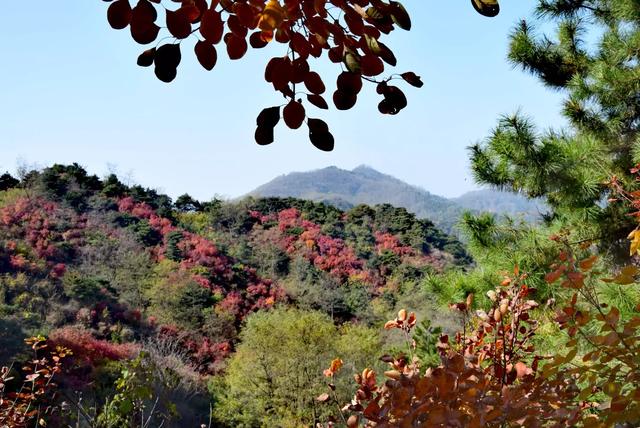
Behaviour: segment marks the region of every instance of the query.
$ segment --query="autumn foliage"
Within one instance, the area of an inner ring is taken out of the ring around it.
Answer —
[[[222,43],[230,60],[238,60],[244,56],[249,48],[260,49],[273,42],[286,46],[285,55],[272,58],[265,67],[264,79],[286,99],[283,105],[265,109],[257,116],[256,143],[264,145],[274,142],[274,129],[282,117],[289,128],[298,130],[306,120],[311,143],[320,150],[333,151],[334,139],[325,122],[308,114],[308,107],[327,109],[326,86],[321,76],[310,68],[310,59],[325,56],[332,62],[340,65],[337,88],[330,98],[337,109],[346,111],[355,105],[364,81],[376,84],[376,91],[382,98],[378,107],[382,114],[396,114],[407,106],[407,99],[399,87],[389,84],[394,78],[401,78],[413,86],[422,87],[422,81],[414,72],[408,72],[379,79],[385,70],[385,64],[395,66],[397,61],[392,51],[381,41],[382,35],[391,33],[396,27],[406,30],[411,29],[411,20],[403,5],[398,2],[339,0],[287,0],[283,2],[275,0],[189,0],[169,2],[158,0],[139,0],[134,6],[127,0],[115,0],[108,6],[107,17],[110,25],[115,29],[129,28],[133,39],[139,44],[148,45],[160,38],[165,27],[171,40],[146,50],[138,57],[138,65],[146,67],[153,66],[155,74],[160,81],[169,82],[175,79],[182,57],[182,41],[190,37],[196,39],[194,54],[205,70],[213,70],[218,59],[218,50]]]
[[[538,324],[532,316],[538,305],[531,297],[535,292],[522,282],[523,277],[516,274],[512,280],[490,293],[491,307],[489,311],[472,311],[473,295],[467,301],[452,305],[453,309],[465,315],[465,329],[452,338],[443,334],[437,346],[441,357],[441,365],[422,371],[418,360],[413,357],[413,344],[409,338],[416,321],[415,314],[401,310],[396,318],[388,322],[384,328],[400,330],[407,339],[407,353],[396,356],[383,355],[382,360],[389,364],[389,370],[381,374],[386,380],[380,384],[376,373],[368,368],[355,378],[359,387],[352,401],[340,412],[352,413],[346,422],[349,427],[361,426],[390,427],[394,426],[415,427],[463,426],[467,427],[514,426],[532,427],[541,426],[574,426],[579,419],[581,407],[573,401],[579,391],[572,376],[561,372],[546,377],[541,370],[541,364],[547,357],[536,354],[533,343]]]
[[[33,352],[32,358],[27,361],[21,368],[7,367],[0,367],[0,427],[24,428],[34,426],[46,426],[48,420],[54,416],[57,410],[55,406],[55,395],[57,384],[53,381],[62,371],[63,360],[73,353],[70,350],[61,346],[51,347],[43,336],[25,339],[26,344],[30,346]]]

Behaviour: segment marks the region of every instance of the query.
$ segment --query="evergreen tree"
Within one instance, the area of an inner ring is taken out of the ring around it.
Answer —
[[[574,230],[578,239],[593,239],[600,242],[603,249],[620,250],[619,245],[635,226],[628,214],[629,206],[619,202],[607,201],[611,194],[610,180],[614,177],[628,189],[638,185],[629,171],[640,161],[640,141],[637,136],[640,122],[640,3],[636,0],[538,0],[537,18],[551,20],[555,25],[558,37],[537,36],[531,23],[523,20],[511,35],[509,58],[513,64],[537,76],[545,85],[563,91],[566,95],[563,112],[570,125],[568,130],[539,132],[530,120],[520,113],[503,117],[485,142],[470,147],[473,173],[478,182],[535,197],[545,197],[553,211],[549,220]]]
[[[18,186],[20,182],[15,178],[8,173],[5,173],[0,176],[0,191],[2,191],[10,189]]]
[[[180,211],[185,212],[193,212],[202,210],[202,204],[198,201],[190,196],[190,195],[185,193],[177,198],[174,204],[175,208]]]

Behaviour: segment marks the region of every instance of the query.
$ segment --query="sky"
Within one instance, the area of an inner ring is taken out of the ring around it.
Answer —
[[[41,1],[26,8],[23,2],[6,2],[0,15],[0,38],[3,42],[0,81],[0,171],[15,171],[20,164],[42,167],[56,163],[78,162],[96,175],[115,171],[131,182],[155,188],[174,197],[186,192],[204,201],[216,196],[238,197],[279,175],[334,165],[349,169],[364,164],[448,198],[476,188],[469,170],[467,147],[485,138],[501,116],[521,109],[543,129],[564,125],[560,112],[563,94],[544,88],[536,79],[507,63],[508,34],[520,18],[530,17],[534,1],[502,0],[502,13],[492,20],[478,15],[467,1],[404,0],[414,22],[411,32],[398,30],[383,40],[399,58],[397,68],[387,67],[387,72],[415,71],[426,84],[421,90],[401,84],[410,105],[397,116],[383,116],[376,111],[379,98],[373,85],[365,85],[356,108],[346,112],[312,110],[311,116],[326,119],[337,142],[333,153],[320,152],[311,145],[304,128],[289,131],[282,122],[276,129],[276,143],[262,148],[254,143],[255,118],[262,108],[282,104],[282,98],[263,79],[264,66],[270,57],[284,54],[283,45],[274,44],[261,51],[251,50],[241,61],[230,61],[221,46],[217,65],[211,73],[200,67],[191,51],[194,41],[186,41],[177,79],[169,85],[156,80],[152,69],[137,67],[136,56],[146,48],[133,42],[127,30],[112,30],[105,19],[108,3],[98,0],[66,0],[62,2]],[[326,80],[329,100],[340,69],[325,58],[323,62],[312,63]]]

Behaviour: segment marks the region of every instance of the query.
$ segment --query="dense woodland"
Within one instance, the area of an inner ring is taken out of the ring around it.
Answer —
[[[522,113],[501,117],[490,135],[469,149],[476,182],[544,201],[550,210],[536,224],[469,212],[460,220],[467,246],[399,207],[362,205],[343,211],[329,205],[296,199],[247,199],[239,202],[197,201],[185,194],[174,201],[155,190],[124,184],[114,175],[98,178],[77,165],[59,165],[0,178],[0,363],[0,423],[7,426],[138,427],[178,426],[265,427],[631,427],[640,425],[640,139],[640,4],[635,0],[539,0],[536,19],[519,23],[510,36],[509,61],[565,95],[566,129],[545,131]],[[231,57],[241,51],[238,30],[261,22],[262,33],[289,28],[303,31],[277,2],[233,2],[229,0],[211,4],[233,17],[234,35],[225,39]],[[374,11],[364,17],[348,16],[351,30],[409,28],[408,13],[396,2],[371,1]],[[141,37],[144,20],[133,19],[125,0],[116,0],[108,18],[123,28],[131,23],[134,39]],[[258,119],[258,143],[270,143],[276,112],[270,109]],[[384,82],[382,113],[394,114],[407,104]],[[334,142],[326,127],[311,123],[311,143],[329,150]],[[330,26],[334,41],[343,47],[366,38]],[[171,18],[170,32],[192,28],[186,6],[181,16]],[[159,77],[174,79],[177,65],[161,55]],[[487,15],[499,13],[496,1],[472,0],[477,10]],[[378,69],[369,55],[364,69],[348,71],[359,80]],[[368,5],[370,1],[331,1],[340,9]],[[288,98],[289,81],[277,82],[274,88]],[[543,23],[555,34],[536,35],[535,24]],[[312,32],[320,34],[326,24],[324,15]],[[358,65],[357,50],[350,53],[349,66]],[[317,8],[309,6],[301,14],[316,16]],[[344,107],[344,86],[337,103]],[[297,40],[294,52],[307,45]]]

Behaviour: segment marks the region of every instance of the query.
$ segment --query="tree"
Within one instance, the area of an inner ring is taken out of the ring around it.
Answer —
[[[380,345],[377,333],[366,328],[353,326],[339,331],[326,315],[316,312],[308,312],[291,309],[277,309],[269,312],[259,312],[250,316],[241,334],[241,341],[229,364],[223,384],[217,387],[215,410],[220,422],[233,426],[251,427],[262,426],[290,426],[313,425],[321,420],[322,415],[328,415],[314,399],[326,388],[321,371],[337,355],[348,355],[346,372],[373,359]],[[334,379],[339,397],[348,398],[350,377],[345,373],[344,377]]]
[[[20,181],[15,178],[8,173],[5,173],[0,176],[0,191],[2,191],[10,189],[18,186],[20,182]]]
[[[188,212],[201,211],[202,209],[202,204],[198,201],[193,198],[189,195],[185,193],[177,198],[174,204],[175,208],[180,211],[184,212]]]
[[[340,64],[342,71],[337,80],[337,88],[332,97],[335,108],[346,111],[355,105],[364,82],[375,83],[377,93],[383,97],[377,108],[381,113],[394,115],[407,106],[406,95],[396,86],[389,84],[393,79],[402,79],[413,86],[420,87],[424,84],[414,72],[408,72],[383,78],[377,78],[385,72],[385,63],[394,67],[397,61],[391,49],[381,41],[382,34],[390,34],[396,27],[406,30],[411,29],[411,20],[403,5],[397,1],[367,0],[257,0],[181,0],[179,7],[160,0],[139,0],[133,9],[129,0],[116,0],[108,7],[107,16],[110,25],[115,29],[130,28],[132,38],[139,44],[148,45],[158,39],[161,29],[165,24],[170,41],[146,50],[138,56],[137,64],[144,67],[154,66],[155,77],[166,83],[175,80],[182,57],[182,41],[190,37],[197,39],[194,50],[196,58],[206,70],[214,69],[218,56],[216,46],[224,41],[229,59],[236,60],[242,58],[250,47],[257,49],[263,48],[273,41],[289,46],[285,56],[272,58],[265,68],[265,78],[285,99],[285,107],[277,106],[264,109],[257,117],[256,142],[262,146],[274,142],[274,129],[282,117],[289,128],[298,130],[306,119],[311,143],[320,150],[331,151],[334,146],[334,139],[324,121],[310,116],[306,109],[312,105],[320,109],[328,109],[328,104],[324,97],[326,86],[321,76],[310,68],[309,57],[320,58],[324,51],[331,62]],[[473,7],[484,16],[496,16],[500,10],[497,0],[471,0]],[[159,19],[155,4],[162,4],[165,17]],[[302,94],[306,99],[307,107],[303,106]]]
[[[557,39],[536,36],[532,23],[523,20],[511,35],[509,59],[514,64],[538,77],[545,85],[563,91],[566,95],[563,112],[570,125],[569,130],[539,132],[530,120],[520,113],[503,117],[487,140],[470,148],[473,172],[477,181],[534,197],[545,197],[552,210],[549,220],[575,230],[574,238],[599,240],[602,250],[611,250],[610,256],[620,256],[627,252],[621,243],[633,226],[633,219],[627,215],[630,205],[609,200],[612,179],[629,190],[638,185],[630,171],[639,162],[638,135],[640,124],[640,109],[637,104],[640,85],[637,43],[640,37],[640,9],[636,0],[540,0],[538,4],[538,15],[555,23]]]

